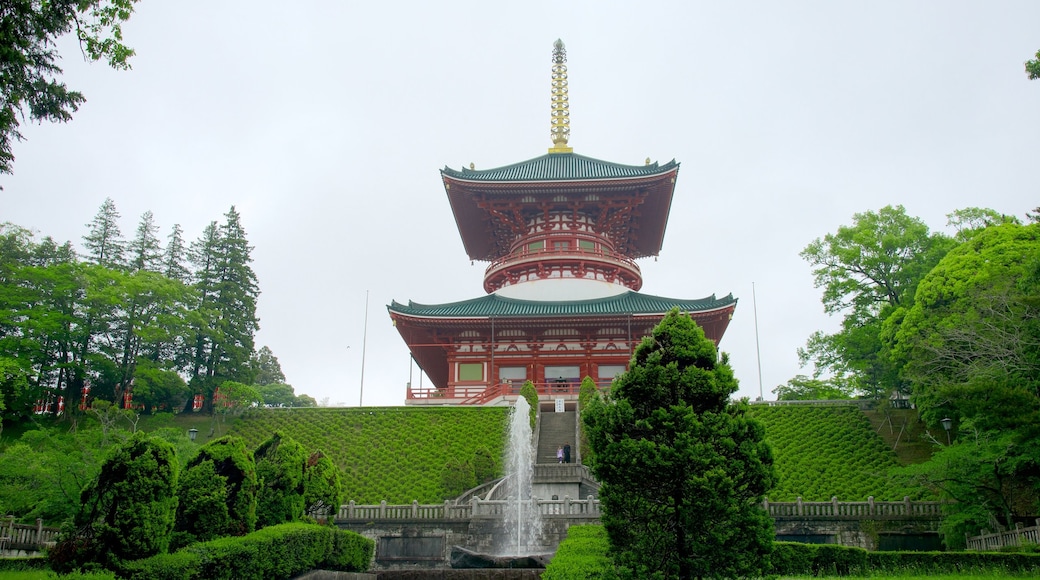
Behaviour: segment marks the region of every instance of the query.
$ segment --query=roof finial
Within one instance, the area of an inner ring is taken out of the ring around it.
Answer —
[[[552,102],[551,135],[553,146],[549,149],[549,153],[571,153],[574,149],[567,146],[570,132],[569,121],[569,105],[566,57],[566,51],[565,46],[561,39],[557,39],[554,44],[552,74]]]

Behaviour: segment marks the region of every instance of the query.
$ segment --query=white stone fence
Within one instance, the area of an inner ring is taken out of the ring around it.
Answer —
[[[907,518],[930,518],[940,519],[942,515],[942,502],[934,501],[912,501],[906,496],[903,501],[891,502],[876,501],[870,496],[866,502],[844,502],[832,497],[830,502],[805,502],[800,497],[794,502],[776,502],[764,501],[763,506],[771,517],[826,517],[848,519]]]
[[[872,497],[864,502],[843,502],[833,498],[828,502],[806,502],[799,499],[794,502],[763,502],[763,507],[772,518],[784,517],[831,518],[861,520],[895,518],[926,519],[941,519],[942,502],[932,501],[912,501],[908,498],[895,502],[874,501]],[[399,520],[403,519],[420,520],[459,520],[475,518],[500,516],[509,504],[509,500],[485,500],[474,498],[470,501],[457,504],[450,500],[440,504],[419,504],[416,500],[409,504],[393,505],[382,502],[377,505],[359,505],[352,502],[340,507],[336,520],[344,521]],[[583,500],[574,500],[567,498],[560,500],[532,500],[542,516],[562,516],[597,519],[600,514],[599,500],[591,498]]]
[[[465,520],[473,518],[486,518],[500,517],[511,502],[507,500],[482,500],[474,497],[470,502],[456,504],[448,499],[442,504],[419,504],[416,500],[409,504],[396,505],[388,504],[384,501],[376,505],[359,505],[352,501],[340,507],[336,521],[404,520]],[[599,519],[599,501],[590,497],[585,500],[574,500],[565,497],[561,500],[528,500],[523,503],[529,507],[532,503],[542,516],[559,516],[580,517]]]
[[[1040,519],[1036,519],[1036,526],[1028,527],[1023,527],[1022,524],[1016,524],[1016,529],[991,533],[987,530],[982,530],[979,536],[967,538],[967,549],[975,551],[995,551],[1002,548],[1030,544],[1040,545]]]

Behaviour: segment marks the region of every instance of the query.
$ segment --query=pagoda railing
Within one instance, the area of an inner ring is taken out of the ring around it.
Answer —
[[[512,382],[502,382],[490,385],[457,385],[442,389],[433,388],[423,389],[408,388],[407,395],[408,400],[430,400],[443,399],[450,400],[453,404],[472,405],[481,405],[500,397],[518,397],[524,381],[514,381]],[[559,397],[576,397],[580,390],[580,381],[551,381],[547,382],[532,383],[540,398],[551,399]],[[599,382],[598,386],[601,390],[610,386],[610,380]]]
[[[633,280],[641,280],[641,270],[635,261],[625,256],[611,252],[606,252],[601,249],[586,249],[570,247],[557,249],[524,250],[518,253],[507,255],[493,261],[486,269],[484,278],[486,289],[496,289],[502,284],[495,284],[493,279],[505,277],[505,272],[526,265],[549,264],[546,269],[553,269],[561,267],[565,264],[574,261],[586,262],[586,268],[591,271],[597,271],[597,265],[607,266],[608,268],[626,270]]]

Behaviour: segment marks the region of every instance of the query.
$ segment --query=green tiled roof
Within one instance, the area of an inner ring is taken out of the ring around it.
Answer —
[[[673,299],[629,291],[613,297],[574,301],[541,301],[506,298],[493,294],[478,298],[459,302],[433,305],[418,304],[411,301],[406,305],[394,301],[388,307],[389,311],[411,316],[453,318],[520,317],[586,315],[662,314],[676,307],[685,312],[699,312],[715,310],[736,304],[737,300],[730,294],[718,300],[714,295],[699,299]]]
[[[442,170],[442,174],[458,179],[483,182],[527,182],[550,181],[616,179],[646,177],[665,173],[680,165],[674,160],[662,165],[656,162],[639,166],[624,165],[595,159],[572,153],[550,153],[530,160],[498,168],[479,170],[464,168],[459,171],[446,167]]]

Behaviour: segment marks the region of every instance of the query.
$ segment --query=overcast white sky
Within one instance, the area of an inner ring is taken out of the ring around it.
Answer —
[[[839,320],[825,316],[807,264],[797,255],[810,241],[851,222],[852,214],[900,203],[935,229],[945,229],[946,213],[974,205],[1020,216],[1039,205],[1040,81],[1028,82],[1022,64],[1040,49],[1040,1],[717,2],[378,2],[142,0],[124,35],[137,52],[127,73],[84,63],[75,44],[63,43],[65,81],[89,99],[68,125],[25,126],[12,176],[0,176],[0,218],[77,245],[106,196],[116,202],[124,235],[131,238],[143,211],[152,210],[164,238],[178,222],[190,242],[234,204],[242,215],[262,292],[257,346],[270,345],[296,392],[352,406],[359,403],[364,361],[364,405],[402,405],[410,370],[408,351],[385,313],[390,300],[441,303],[480,297],[484,264],[469,265],[437,171],[444,166],[492,168],[540,156],[549,146],[551,43],[559,37],[567,43],[574,152],[627,165],[675,158],[682,164],[660,260],[643,260],[644,292],[683,299],[734,293],[741,302],[720,347],[729,353],[745,396],[759,395],[753,287],[756,295],[764,395],[800,372],[795,351],[814,330],[835,330]]]

